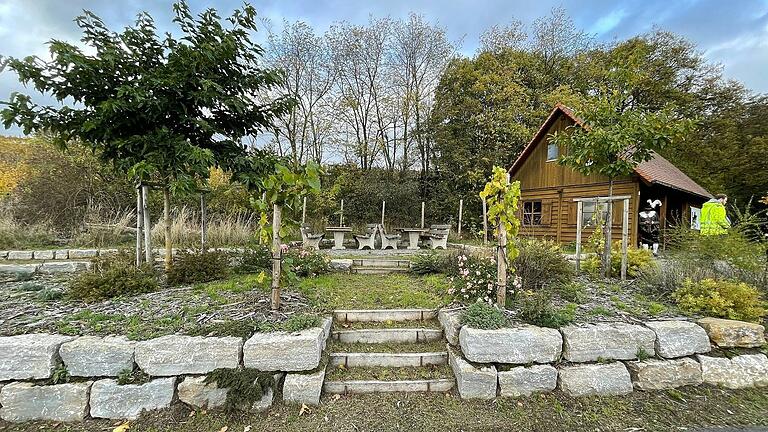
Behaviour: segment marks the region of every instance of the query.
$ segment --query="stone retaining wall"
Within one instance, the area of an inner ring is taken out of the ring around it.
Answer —
[[[177,400],[197,408],[215,408],[224,404],[228,390],[205,382],[206,374],[218,369],[255,368],[264,371],[274,371],[277,385],[284,379],[284,399],[288,402],[318,404],[325,372],[319,368],[331,325],[331,318],[326,318],[322,326],[295,333],[257,333],[246,341],[235,337],[198,337],[174,335],[136,342],[120,337],[68,336],[41,334],[0,337],[0,419],[13,422],[40,420],[71,422],[86,418],[135,419],[142,411],[166,408]],[[119,385],[116,378],[123,372],[139,370],[150,377],[149,382],[142,384]],[[52,385],[50,381],[55,371],[65,368],[71,377],[71,383]],[[275,392],[271,390],[249,410],[262,410],[270,407]]]
[[[762,353],[741,354],[730,358],[709,354],[713,347],[749,349],[765,345],[765,328],[760,325],[723,319],[707,318],[694,322],[681,320],[653,321],[640,324],[612,323],[582,324],[553,329],[524,325],[496,330],[485,330],[463,327],[459,324],[460,311],[441,311],[439,317],[447,335],[449,342],[460,347],[461,353],[450,351],[450,364],[456,376],[458,392],[462,398],[490,399],[500,396],[519,397],[557,389],[571,396],[620,395],[637,390],[645,391],[669,389],[702,383],[734,389],[739,388],[768,386],[768,357]]]

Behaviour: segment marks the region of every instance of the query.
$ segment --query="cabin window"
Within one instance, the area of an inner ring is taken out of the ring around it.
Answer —
[[[582,227],[591,227],[596,225],[598,218],[604,220],[606,214],[607,208],[607,204],[603,202],[599,203],[592,201],[583,201],[582,220]]]
[[[527,201],[523,203],[523,226],[534,226],[541,225],[542,221],[542,201]]]
[[[559,149],[556,143],[549,143],[547,147],[547,161],[554,161],[558,158],[559,154]]]

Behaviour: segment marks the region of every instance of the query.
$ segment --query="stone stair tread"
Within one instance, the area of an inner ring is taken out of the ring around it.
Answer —
[[[381,329],[340,330],[333,330],[331,336],[332,340],[347,343],[361,342],[366,343],[385,343],[389,342],[396,343],[410,343],[425,342],[439,340],[443,338],[443,333],[442,329],[425,328],[402,328],[390,329],[385,328]]]
[[[352,260],[353,266],[356,267],[368,267],[391,268],[410,268],[411,262],[410,260],[395,259],[375,258],[357,258]]]
[[[417,353],[440,352],[445,351],[446,343],[442,340],[436,340],[434,341],[429,341],[405,343],[362,343],[358,342],[352,343],[344,343],[336,341],[330,341],[328,348],[328,352],[347,353]]]
[[[371,322],[394,321],[415,321],[431,320],[437,318],[437,311],[433,309],[361,309],[357,310],[347,309],[342,309],[333,311],[336,322]]]
[[[360,321],[354,322],[335,322],[332,328],[333,331],[358,330],[396,330],[421,329],[442,330],[442,327],[438,321],[433,319],[426,320],[414,320],[396,321],[392,320],[382,321],[372,321],[364,322]]]
[[[402,267],[375,267],[371,266],[357,267],[353,266],[351,269],[352,273],[363,274],[375,274],[398,273],[405,273],[410,272],[410,268]]]
[[[455,385],[455,378],[438,378],[440,379],[422,380],[400,380],[392,381],[370,380],[327,381],[324,384],[323,389],[326,394],[352,394],[375,393],[404,392],[446,392],[451,390]]]
[[[329,365],[336,367],[342,365],[347,368],[372,367],[411,367],[440,366],[448,363],[448,352],[424,352],[402,353],[358,353],[332,352],[329,356]]]

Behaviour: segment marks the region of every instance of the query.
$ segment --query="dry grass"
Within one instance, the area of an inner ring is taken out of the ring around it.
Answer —
[[[253,240],[257,224],[257,219],[253,215],[235,214],[221,217],[209,218],[207,222],[207,235],[206,242],[209,247],[239,246],[247,244]],[[199,215],[186,207],[173,212],[171,220],[171,238],[174,246],[183,247],[192,247],[200,245],[200,239],[201,225]],[[152,228],[152,238],[154,243],[159,245],[164,244],[164,223],[162,217]]]
[[[42,224],[32,225],[24,224],[15,219],[9,210],[0,206],[0,249],[26,249],[56,245],[56,233],[47,225]]]

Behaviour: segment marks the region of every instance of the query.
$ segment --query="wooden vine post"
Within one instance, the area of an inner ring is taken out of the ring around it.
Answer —
[[[520,193],[520,185],[518,181],[510,183],[509,174],[504,168],[494,166],[492,179],[486,185],[480,196],[488,204],[488,218],[495,226],[497,231],[498,243],[496,248],[497,276],[496,302],[498,307],[503,309],[505,306],[508,281],[507,277],[510,271],[509,263],[516,258],[519,252],[515,245],[509,246],[508,241],[508,236],[516,236],[519,230],[520,222],[516,215]]]
[[[282,205],[274,204],[273,209],[272,234],[272,270],[271,293],[271,310],[278,310],[280,306],[280,289],[282,253],[280,231],[282,220]]]

